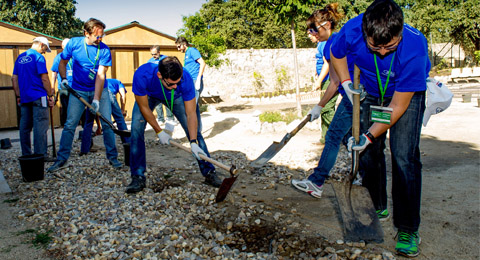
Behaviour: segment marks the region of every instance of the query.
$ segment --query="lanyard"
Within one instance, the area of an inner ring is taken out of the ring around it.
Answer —
[[[376,70],[377,78],[381,95],[381,104],[383,107],[383,102],[385,93],[388,86],[390,75],[391,70],[395,56],[395,52],[394,51],[390,66],[387,76],[387,79],[384,87],[382,87],[382,84],[378,67],[376,58],[376,54],[374,52],[374,59]]]
[[[86,43],[84,40],[84,45],[86,53],[86,55],[89,60],[93,65],[93,69],[95,69],[97,61],[99,57],[100,44],[98,44],[97,53],[95,59],[95,63],[90,60],[89,55],[87,49]]]
[[[68,63],[67,63],[69,71],[70,70],[72,70],[72,60],[70,59]]]
[[[170,111],[174,112],[173,111],[173,107],[174,97],[174,93],[175,89],[172,89],[171,92],[171,102]],[[162,90],[165,100],[167,104],[167,108],[169,106],[168,99],[167,101],[166,95],[165,93],[163,84],[159,78],[160,85],[161,83]]]

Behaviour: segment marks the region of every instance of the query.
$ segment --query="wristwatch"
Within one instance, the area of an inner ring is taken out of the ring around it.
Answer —
[[[190,140],[190,145],[192,143],[196,143],[198,146],[198,142],[197,139],[194,139]]]
[[[375,138],[368,130],[365,134],[370,140],[373,144],[374,140],[375,142]]]

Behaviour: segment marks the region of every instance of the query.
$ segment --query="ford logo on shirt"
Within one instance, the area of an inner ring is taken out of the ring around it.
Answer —
[[[21,64],[25,64],[28,63],[32,61],[32,58],[29,56],[25,56],[23,57],[19,60],[20,65]]]

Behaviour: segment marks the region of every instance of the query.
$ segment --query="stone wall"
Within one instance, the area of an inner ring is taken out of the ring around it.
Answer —
[[[295,81],[294,66],[293,49],[242,49],[238,50],[228,50],[221,58],[226,61],[220,67],[206,67],[204,74],[204,96],[209,93],[236,99],[246,95],[252,95],[263,92],[271,92],[275,91],[295,89]],[[299,68],[299,80],[300,88],[307,87],[312,87],[315,73],[315,57],[316,49],[310,48],[308,49],[297,49],[297,57]],[[277,80],[282,73],[277,72],[283,69],[290,80],[283,86],[277,84]],[[261,82],[261,87],[255,84],[254,72],[258,75],[264,76]]]

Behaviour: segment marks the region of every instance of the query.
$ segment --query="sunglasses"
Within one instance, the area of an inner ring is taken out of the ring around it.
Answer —
[[[311,34],[315,34],[318,33],[318,29],[324,26],[325,24],[326,26],[327,21],[324,21],[324,22],[320,24],[320,25],[315,28],[309,28],[307,31],[307,33]]]
[[[96,40],[102,39],[107,35],[104,34],[100,36],[95,36],[96,38]]]
[[[162,79],[163,82],[165,86],[171,88],[173,86],[178,84],[178,82],[176,83],[170,83],[168,82],[164,79]]]
[[[386,46],[380,46],[382,47],[375,46],[367,40],[367,45],[370,50],[375,51],[379,51],[383,49],[387,50],[388,51],[395,50],[398,46],[399,43],[402,38],[403,37],[398,37],[398,40],[394,43],[390,45]]]

